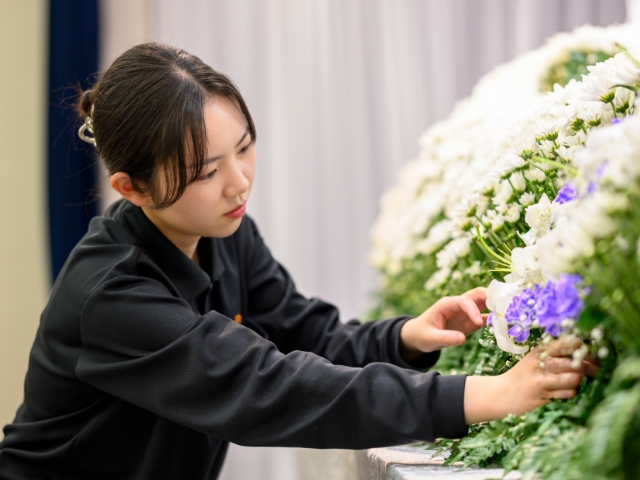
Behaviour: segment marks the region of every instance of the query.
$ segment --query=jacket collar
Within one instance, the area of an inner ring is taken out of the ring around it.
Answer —
[[[181,297],[187,301],[192,300],[208,288],[212,281],[218,281],[225,269],[219,254],[219,250],[216,239],[203,237],[197,247],[202,267],[198,266],[169,240],[162,233],[146,216],[142,209],[125,200],[121,200],[107,211],[107,216],[121,217],[128,227],[140,241],[142,247],[146,252],[171,281],[179,292]]]

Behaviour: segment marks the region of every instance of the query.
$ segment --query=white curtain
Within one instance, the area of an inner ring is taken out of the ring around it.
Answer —
[[[370,308],[377,275],[368,265],[369,231],[378,211],[378,200],[385,189],[394,182],[398,167],[418,155],[418,137],[429,125],[449,114],[456,100],[469,94],[477,79],[493,67],[539,45],[551,34],[587,23],[602,25],[624,21],[626,0],[174,0],[102,0],[107,23],[103,29],[120,52],[126,45],[114,39],[119,29],[115,9],[134,8],[144,25],[133,37],[177,44],[233,78],[245,97],[256,122],[258,134],[258,169],[255,188],[249,207],[274,255],[290,270],[303,294],[321,297],[338,305],[345,319],[363,314]],[[225,467],[223,479],[297,479],[292,450],[242,449],[233,448]],[[106,63],[117,52],[113,49],[103,55]]]
[[[378,198],[393,181],[399,166],[417,156],[417,139],[427,126],[447,115],[456,100],[468,94],[478,78],[492,67],[540,44],[548,35],[586,23],[605,24],[624,20],[624,0],[358,0],[189,0],[148,0],[150,38],[179,45],[233,78],[248,101],[258,129],[258,174],[248,213],[254,216],[274,254],[290,269],[302,293],[320,296],[340,306],[345,318],[362,315],[371,305],[371,294],[375,289],[375,274],[367,265],[370,227],[378,212]]]

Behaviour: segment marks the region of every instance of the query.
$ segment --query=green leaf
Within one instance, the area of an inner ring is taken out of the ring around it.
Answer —
[[[601,323],[606,318],[606,314],[596,305],[587,305],[584,309],[580,315],[577,324],[577,328],[584,331],[589,331]]]

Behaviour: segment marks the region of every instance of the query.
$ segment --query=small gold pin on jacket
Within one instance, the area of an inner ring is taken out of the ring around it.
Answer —
[[[240,323],[242,323],[242,315],[240,314],[236,314],[234,318],[235,322]]]

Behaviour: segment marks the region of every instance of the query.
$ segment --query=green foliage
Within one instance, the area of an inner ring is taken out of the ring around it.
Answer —
[[[580,478],[591,479],[640,479],[640,461],[637,456],[640,451],[640,357],[630,356],[620,363],[614,372],[610,384],[606,389],[604,400],[597,406],[588,420],[587,427],[574,463],[582,468],[586,474]]]
[[[614,215],[618,228],[615,239],[604,239],[597,242],[595,255],[586,261],[582,267],[585,280],[595,288],[589,303],[592,307],[596,304],[606,316],[603,323],[613,331],[617,341],[626,349],[640,353],[640,285],[637,280],[640,273],[640,264],[637,249],[632,247],[636,245],[640,236],[640,191],[628,192],[629,207],[625,212]]]
[[[405,260],[398,275],[384,275],[384,286],[377,295],[377,306],[366,316],[370,319],[386,318],[398,315],[408,315],[417,316],[421,314],[442,297],[450,295],[458,295],[479,286],[486,286],[494,276],[491,272],[484,272],[473,278],[463,277],[456,280],[452,279],[445,285],[434,290],[426,290],[424,285],[432,273],[437,270],[434,255],[425,255],[421,254],[410,260]],[[475,254],[463,260],[470,264],[478,258]],[[484,254],[480,253],[482,259],[484,260]]]
[[[640,443],[638,435],[640,431],[640,383],[630,389],[617,392],[607,397],[595,411],[589,422],[580,463],[589,471],[592,478],[624,479],[635,479],[640,478],[640,464],[637,457],[639,450]]]
[[[558,400],[520,416],[510,415],[504,419],[470,427],[469,435],[461,440],[440,439],[431,447],[439,453],[450,451],[446,464],[461,462],[465,466],[502,466],[506,472],[517,469],[526,474],[536,474],[547,480],[568,480],[635,479],[640,478],[640,463],[637,456],[640,451],[640,357],[631,356],[620,362],[614,355],[604,361],[600,372],[594,380],[584,380],[576,397],[567,401]]]
[[[397,315],[409,315],[418,316],[439,299],[433,293],[425,290],[424,285],[426,280],[424,272],[431,272],[436,270],[434,256],[419,255],[410,261],[405,261],[399,274],[385,277],[385,286],[380,293],[379,305],[369,316],[373,318],[384,318]]]
[[[524,473],[532,472],[539,473],[545,478],[566,478],[558,475],[559,469],[566,467],[562,475],[569,475],[568,471],[576,468],[573,463],[578,456],[578,448],[581,444],[577,440],[585,435],[586,429],[584,425],[594,407],[601,401],[615,363],[613,359],[604,364],[596,379],[590,381],[584,380],[578,395],[570,400],[557,400],[521,416],[510,415],[501,420],[472,426],[467,436],[461,440],[440,439],[432,446],[440,453],[450,449],[451,454],[445,463],[462,462],[465,467],[476,465],[483,467],[501,465],[507,472],[518,468]]]
[[[541,91],[548,92],[553,91],[553,87],[556,83],[563,87],[572,80],[580,81],[583,75],[587,75],[588,71],[587,67],[596,63],[605,61],[612,56],[604,51],[595,51],[575,50],[567,52],[566,57],[550,67],[547,74],[541,81]]]
[[[495,344],[495,339],[488,329],[483,329],[468,337],[463,345],[443,349],[439,359],[433,369],[438,371],[442,374],[453,374],[466,373],[474,375],[497,375],[503,373],[515,363],[514,357],[498,348]]]

